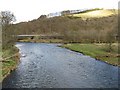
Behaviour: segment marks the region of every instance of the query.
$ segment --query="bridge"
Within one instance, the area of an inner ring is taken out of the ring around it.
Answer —
[[[18,35],[15,37],[19,40],[26,39],[32,39],[36,38],[43,39],[63,39],[63,36],[57,35]]]

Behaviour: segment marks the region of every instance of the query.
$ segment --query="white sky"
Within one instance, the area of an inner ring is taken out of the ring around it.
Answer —
[[[26,21],[34,19],[37,19],[40,15],[45,14],[47,14],[61,11],[66,10],[82,9],[87,8],[118,8],[118,1],[120,0],[0,0],[0,11],[3,11],[8,10],[14,13],[15,17],[16,15],[17,22]]]

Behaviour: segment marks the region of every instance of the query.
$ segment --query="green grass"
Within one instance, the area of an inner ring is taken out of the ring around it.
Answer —
[[[5,62],[3,62],[2,67],[2,76],[4,76],[9,73],[11,68],[16,66],[16,64],[17,64],[15,60],[10,59],[9,61]]]
[[[5,58],[11,56],[19,51],[18,50],[16,47],[12,47],[11,49],[3,50],[2,51],[2,57]]]
[[[117,49],[118,45],[117,44],[113,44],[112,47],[112,52],[108,52],[107,49],[108,51],[108,46],[105,44],[65,44],[61,47],[64,47],[70,49],[74,51],[80,52],[86,55],[88,55],[99,60],[106,62],[113,65],[118,65],[118,56],[117,58],[118,51],[118,47]]]
[[[15,67],[16,67],[18,63],[17,59],[19,58],[17,57],[13,57],[8,59],[6,60],[8,61],[4,61],[0,63],[0,68],[1,66],[0,73],[1,74],[3,74],[1,76],[3,77],[0,77],[0,83],[7,75],[8,74],[12,71],[11,70],[15,69]],[[3,59],[11,56],[18,52],[18,49],[15,47],[10,48],[12,49],[3,50],[3,52],[0,52],[0,55],[2,55]]]

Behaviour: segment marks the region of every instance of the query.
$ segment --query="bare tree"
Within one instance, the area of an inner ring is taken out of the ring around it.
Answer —
[[[2,20],[2,25],[7,25],[15,21],[16,20],[14,14],[9,11],[3,11],[1,12]]]
[[[1,14],[2,20],[1,18],[2,30],[2,45],[3,49],[7,48],[8,46],[8,49],[10,45],[11,46],[13,42],[11,41],[13,41],[12,38],[13,40],[12,35],[13,31],[10,30],[11,27],[10,27],[13,21],[14,22],[16,20],[14,15],[12,15],[14,14],[9,11],[2,11]]]

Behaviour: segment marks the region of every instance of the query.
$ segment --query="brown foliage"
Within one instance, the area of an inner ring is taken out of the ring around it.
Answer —
[[[114,43],[117,33],[117,15],[113,15],[111,16],[99,18],[88,18],[85,20],[84,20],[81,18],[71,18],[66,16],[62,16],[50,18],[39,18],[35,20],[32,21],[19,23],[14,25],[15,28],[14,29],[16,34],[37,34],[52,35],[54,36],[55,34],[59,35],[64,36],[64,40],[66,41],[73,42],[108,42],[109,39],[113,41]],[[109,38],[109,32],[113,32],[111,34],[112,37]]]

